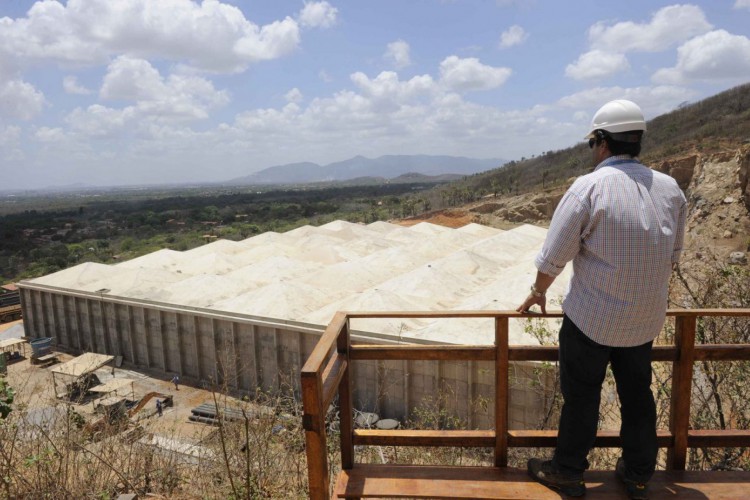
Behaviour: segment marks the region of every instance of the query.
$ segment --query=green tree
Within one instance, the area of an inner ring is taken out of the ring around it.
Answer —
[[[5,378],[0,377],[0,418],[5,419],[9,415],[12,410],[12,405],[14,398],[15,394],[12,388],[6,382]]]

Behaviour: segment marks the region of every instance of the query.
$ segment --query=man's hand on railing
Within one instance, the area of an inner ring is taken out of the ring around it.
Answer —
[[[541,272],[537,272],[536,278],[534,283],[531,287],[531,292],[525,300],[516,310],[517,312],[524,313],[534,313],[529,309],[534,305],[539,305],[541,309],[542,314],[546,314],[546,292],[555,279],[555,277],[545,274]]]
[[[530,294],[520,306],[515,310],[518,312],[528,314],[532,314],[536,312],[529,309],[534,305],[539,305],[543,314],[546,314],[546,296],[544,295],[536,297]]]

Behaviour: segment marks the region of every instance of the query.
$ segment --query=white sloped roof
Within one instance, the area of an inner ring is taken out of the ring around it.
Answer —
[[[303,261],[289,257],[285,255],[274,255],[255,262],[231,271],[225,274],[225,277],[236,281],[255,284],[261,286],[275,282],[292,279],[301,276],[305,276],[325,268],[323,265],[315,262]]]
[[[470,223],[455,230],[459,233],[466,233],[484,237],[490,237],[503,232],[503,230],[481,225],[476,223]]]
[[[383,221],[365,225],[341,221],[334,221],[320,227],[304,226],[285,233],[263,233],[238,242],[221,240],[184,252],[165,249],[113,266],[88,262],[32,281],[36,283],[91,292],[107,289],[107,295],[134,298],[245,314],[273,319],[302,321],[325,326],[338,310],[361,311],[479,310],[513,310],[527,295],[536,273],[533,261],[545,238],[546,229],[527,225],[504,231],[474,224],[455,229],[422,222],[408,228]],[[493,321],[469,319],[459,320],[435,319],[406,320],[396,319],[352,319],[352,326],[355,330],[404,338],[420,338],[444,342],[485,344],[493,342]],[[527,343],[534,341],[524,331],[523,322],[511,321],[511,342]],[[554,283],[548,296],[563,296],[571,274],[565,271]]]
[[[110,274],[81,288],[83,290],[94,292],[107,290],[106,294],[145,299],[151,298],[166,286],[188,278],[181,273],[171,272],[162,268],[148,269],[140,268],[122,268],[114,275]]]
[[[115,265],[118,267],[127,268],[142,268],[153,269],[160,268],[168,270],[175,270],[180,268],[183,261],[185,261],[183,252],[167,249],[162,249]]]
[[[297,320],[313,311],[322,307],[331,301],[340,298],[344,292],[314,287],[300,283],[286,282],[279,282],[260,287],[240,295],[217,302],[212,307],[216,309],[259,316]]]
[[[430,310],[429,304],[422,298],[378,288],[373,288],[360,293],[352,294],[312,312],[299,319],[303,321],[319,324],[328,324],[337,311],[419,311]],[[428,322],[424,320],[393,318],[376,319],[366,318],[356,318],[349,321],[352,329],[362,331],[369,331],[398,336],[402,332],[424,327]]]
[[[209,274],[193,276],[165,287],[160,297],[155,300],[197,307],[208,307],[221,300],[246,292],[253,284],[230,279],[222,275]]]
[[[111,266],[104,264],[92,262],[86,262],[45,276],[30,280],[33,283],[37,283],[47,285],[73,289],[82,289],[88,284],[102,279],[117,274],[118,270]]]
[[[54,367],[50,370],[54,373],[76,377],[78,377],[94,371],[98,369],[114,359],[114,356],[95,353],[87,352],[69,361]]]
[[[447,227],[434,224],[426,222],[421,222],[409,227],[411,230],[422,234],[429,235],[433,235],[440,234],[453,231],[452,229]]]

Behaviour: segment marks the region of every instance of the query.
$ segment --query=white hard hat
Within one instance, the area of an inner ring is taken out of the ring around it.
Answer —
[[[646,131],[646,125],[643,114],[639,106],[630,100],[618,99],[606,103],[598,110],[594,116],[591,124],[590,131],[585,138],[593,138],[595,130],[603,130],[613,134],[631,131]]]

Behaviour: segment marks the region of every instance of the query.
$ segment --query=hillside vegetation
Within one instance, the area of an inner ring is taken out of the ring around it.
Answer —
[[[674,111],[658,117],[648,122],[648,130],[644,138],[642,160],[654,168],[667,157],[694,152],[705,154],[721,151],[731,145],[737,146],[746,140],[750,140],[750,84],[745,84],[699,102],[683,105]],[[473,201],[484,195],[491,194],[497,195],[529,193],[567,184],[570,179],[588,172],[592,169],[590,151],[586,143],[582,142],[571,147],[556,151],[549,151],[541,155],[519,161],[511,161],[496,169],[467,177],[463,180],[435,188],[433,192],[420,195],[429,198],[433,208],[455,206]]]

